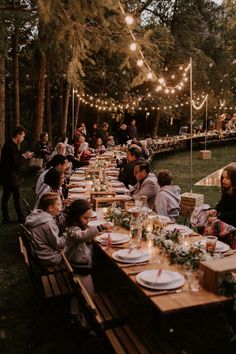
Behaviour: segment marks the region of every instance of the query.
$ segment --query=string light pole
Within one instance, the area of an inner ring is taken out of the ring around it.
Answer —
[[[193,179],[193,123],[193,91],[192,72],[192,57],[190,57],[189,71],[190,81],[190,136],[191,134],[190,139],[190,193],[192,193]]]

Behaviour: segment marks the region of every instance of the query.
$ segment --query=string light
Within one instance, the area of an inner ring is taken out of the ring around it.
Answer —
[[[125,21],[127,25],[131,26],[134,22],[134,19],[132,15],[126,15],[125,17]]]
[[[200,105],[197,105],[193,99],[192,101],[192,105],[194,109],[199,110],[203,107],[208,97],[208,95],[206,95]]]

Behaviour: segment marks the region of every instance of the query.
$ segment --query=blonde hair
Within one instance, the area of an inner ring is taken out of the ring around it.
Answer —
[[[59,194],[57,193],[52,192],[48,192],[48,193],[43,194],[40,199],[39,204],[39,209],[42,209],[43,211],[47,211],[49,207],[49,206],[53,206],[58,199],[59,198],[60,198]]]

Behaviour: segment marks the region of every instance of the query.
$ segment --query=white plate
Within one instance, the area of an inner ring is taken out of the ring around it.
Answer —
[[[119,262],[131,264],[136,263],[134,264],[139,263],[141,263],[149,260],[150,258],[150,254],[148,254],[142,257],[137,260],[124,260],[120,258],[117,254],[118,251],[112,253],[112,258]]]
[[[169,290],[176,289],[184,285],[185,281],[184,277],[181,275],[180,274],[180,278],[170,283],[166,284],[148,284],[139,277],[141,276],[142,278],[142,273],[144,272],[140,272],[136,277],[137,282],[141,285],[147,288],[155,290]]]
[[[75,171],[75,174],[84,174],[86,172],[83,170],[79,170]]]
[[[161,222],[166,223],[173,223],[173,221],[167,216],[161,215],[157,215],[157,220],[158,218]]]
[[[107,176],[108,181],[109,180],[113,180],[113,181],[117,180],[118,182],[118,178],[114,176]]]
[[[154,286],[162,284],[168,284],[181,278],[180,274],[179,273],[168,270],[163,269],[158,277],[158,270],[156,269],[152,269],[150,270],[144,271],[141,273],[140,274],[140,279],[146,283],[148,285],[154,285]]]
[[[128,212],[135,213],[142,212],[146,212],[151,213],[153,210],[149,208],[141,207],[142,208],[135,207],[131,207],[133,208],[129,208],[128,211]]]
[[[130,191],[126,188],[125,187],[121,188],[113,188],[113,191],[119,194],[123,194],[128,192]]]
[[[84,178],[79,176],[73,176],[70,178],[70,182],[75,181],[75,182],[80,181],[84,181]]]
[[[73,188],[71,189],[72,193],[85,193],[85,188],[77,187],[78,188]]]
[[[87,200],[91,198],[86,194],[78,193],[72,194],[74,193],[70,193],[68,196],[69,199],[76,200],[81,199],[85,199]]]
[[[130,239],[129,235],[122,234],[118,233],[110,233],[111,240],[112,244],[120,244],[128,242]],[[96,240],[102,244],[106,244],[108,239],[108,233],[107,233],[97,236]]]
[[[128,237],[129,239],[129,235],[124,234],[120,233],[116,233],[110,232],[112,233],[107,232],[107,233],[102,234],[99,236],[101,240],[104,240],[105,241],[110,237],[111,240],[114,241],[118,241],[123,240],[123,239]]]
[[[92,220],[90,222],[89,220],[88,226],[92,227],[101,225],[101,224],[105,222],[106,221],[102,221]]]
[[[124,185],[122,182],[118,181],[112,181],[111,183],[112,187],[123,187]]]
[[[118,196],[119,199],[130,200],[132,199],[132,197],[128,195],[124,194],[122,194]]]
[[[142,258],[149,254],[147,251],[145,251],[137,249],[122,249],[118,251],[117,252],[117,256],[124,261],[128,261],[130,260],[135,261],[135,262],[141,258]]]
[[[165,228],[166,231],[170,231],[171,232],[175,230],[179,231],[182,234],[187,235],[191,235],[189,234],[193,233],[193,230],[192,230],[188,227],[184,225],[174,224],[169,224],[171,225],[167,225]]]
[[[226,252],[230,250],[230,246],[220,241],[217,241],[216,243],[216,247],[215,252]],[[203,239],[195,243],[196,245],[201,246],[205,248],[206,243],[205,239]]]

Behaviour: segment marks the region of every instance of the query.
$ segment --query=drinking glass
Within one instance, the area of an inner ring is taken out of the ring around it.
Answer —
[[[141,240],[142,232],[141,227],[138,225],[130,225],[131,241],[131,247],[133,248],[138,247],[139,244]]]
[[[97,208],[96,211],[97,217],[97,221],[102,221],[100,222],[104,221],[104,213],[103,208]]]
[[[216,247],[217,237],[213,236],[207,236],[205,237],[206,251],[208,252],[212,255],[214,254]]]
[[[203,271],[201,270],[198,270],[190,272],[188,279],[189,285],[189,290],[192,292],[198,292],[201,288],[202,281],[203,277]]]
[[[137,209],[141,209],[142,207],[143,202],[141,197],[140,197],[136,199],[135,200],[135,206]]]

